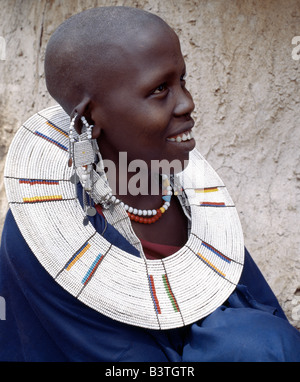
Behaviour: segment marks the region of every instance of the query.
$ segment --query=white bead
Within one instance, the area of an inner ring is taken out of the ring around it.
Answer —
[[[143,216],[147,216],[148,212],[147,210],[143,210]]]
[[[153,210],[153,215],[154,217],[157,213],[157,211],[155,210]]]
[[[116,197],[114,195],[111,197],[111,201],[114,203],[116,201]]]
[[[170,202],[165,202],[164,206],[165,205],[167,205],[169,207],[170,206]]]
[[[129,207],[126,203],[124,206],[124,207],[126,211],[130,208]]]
[[[143,211],[142,210],[138,210],[138,215],[141,216],[143,215]]]
[[[148,216],[151,216],[152,214],[152,210],[148,210],[147,213]]]
[[[139,214],[138,213],[138,210],[135,208],[134,208],[132,213],[135,215]]]
[[[131,207],[129,207],[128,210],[129,213],[132,213],[133,212],[133,208]]]
[[[164,174],[162,174],[162,178],[163,180],[168,179],[168,176]]]

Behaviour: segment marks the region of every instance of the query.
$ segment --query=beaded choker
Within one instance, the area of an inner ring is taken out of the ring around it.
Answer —
[[[162,177],[162,185],[163,189],[162,194],[163,203],[161,207],[157,209],[147,210],[137,209],[125,204],[119,199],[117,198],[110,192],[107,197],[107,203],[113,203],[114,205],[119,204],[124,207],[130,219],[131,220],[139,223],[146,224],[150,224],[154,223],[161,218],[163,214],[167,211],[170,205],[172,194],[172,188],[168,179],[167,175],[163,174]]]

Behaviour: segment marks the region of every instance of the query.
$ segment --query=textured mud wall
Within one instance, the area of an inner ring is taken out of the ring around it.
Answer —
[[[296,0],[239,0],[213,0],[209,1],[193,0],[84,1],[62,0],[0,0],[0,50],[0,169],[2,173],[8,146],[19,125],[37,110],[54,104],[45,90],[43,70],[43,60],[46,44],[53,31],[64,19],[86,8],[103,5],[122,5],[137,6],[158,14],[166,20],[179,34],[188,69],[188,85],[195,99],[196,107],[195,116],[197,123],[196,133],[198,148],[218,172],[228,187],[237,206],[244,230],[246,245],[282,304],[291,322],[300,329],[300,237],[299,233],[300,191],[300,109],[299,81],[300,77],[300,61],[292,59],[292,37],[300,35],[300,1]],[[0,189],[1,227],[7,207],[3,182],[1,177]]]

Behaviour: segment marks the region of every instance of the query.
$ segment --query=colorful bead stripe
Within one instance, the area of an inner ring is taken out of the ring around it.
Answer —
[[[87,243],[77,251],[72,257],[66,265],[65,268],[66,270],[70,270],[73,265],[78,261],[80,257],[82,257],[85,252],[90,248],[90,244],[88,243]]]
[[[197,193],[203,193],[214,192],[218,191],[218,187],[210,187],[206,188],[196,188],[195,191]]]
[[[68,148],[57,141],[37,131],[35,131],[35,134],[48,141],[54,144],[60,148],[66,151],[68,151]]]
[[[53,180],[48,180],[30,179],[19,179],[19,183],[22,184],[28,184],[33,185],[38,184],[55,185],[59,185],[59,181]]]
[[[51,122],[50,121],[46,121],[47,126],[48,125],[63,135],[68,138],[68,134],[63,130],[55,125]]]
[[[62,196],[60,195],[54,195],[50,196],[38,196],[27,198],[23,198],[23,202],[26,203],[33,203],[44,202],[55,201],[62,200]]]
[[[224,202],[201,202],[200,206],[201,204],[201,206],[212,207],[224,207],[226,206]]]
[[[222,253],[212,246],[205,242],[202,242],[202,245],[209,249],[211,251],[223,260],[227,262],[227,263],[231,263],[231,259],[222,254]]]
[[[161,311],[157,297],[155,288],[154,284],[154,280],[152,275],[150,275],[148,276],[150,287],[150,289],[152,297],[157,314],[161,314]]]
[[[197,253],[198,257],[202,259],[208,266],[221,276],[225,278],[227,276],[222,272],[216,267],[207,259],[202,255],[199,253]]]
[[[172,304],[175,311],[175,312],[179,312],[179,308],[175,298],[171,290],[170,285],[167,277],[165,273],[164,275],[162,275],[164,285],[169,298]]]
[[[100,264],[104,257],[104,255],[99,254],[95,260],[82,280],[82,284],[86,285],[89,281]]]

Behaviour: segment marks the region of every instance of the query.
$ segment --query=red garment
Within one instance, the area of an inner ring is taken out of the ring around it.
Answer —
[[[171,255],[178,251],[181,247],[168,245],[154,243],[146,241],[147,240],[141,240],[141,244],[142,244],[145,255],[149,260],[162,259]]]

